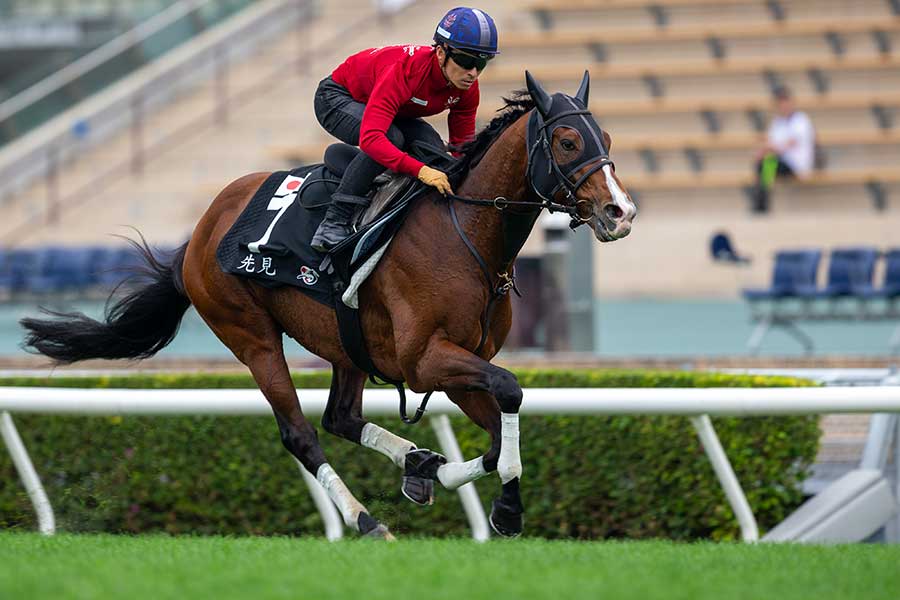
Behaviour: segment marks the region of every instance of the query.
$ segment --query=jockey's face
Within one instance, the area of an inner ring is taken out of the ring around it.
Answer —
[[[481,72],[478,68],[474,65],[467,69],[459,65],[452,57],[459,55],[472,56],[457,50],[451,50],[449,57],[447,52],[444,48],[439,46],[437,49],[437,57],[445,77],[454,87],[463,90],[469,89],[477,79]]]

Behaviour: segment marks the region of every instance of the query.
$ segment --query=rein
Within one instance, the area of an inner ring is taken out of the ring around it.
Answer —
[[[533,202],[531,201],[515,201],[509,200],[502,196],[495,197],[494,199],[480,198],[471,198],[449,193],[444,196],[451,200],[473,205],[492,206],[498,210],[502,211],[508,206],[526,206],[532,209],[539,211],[546,208],[550,212],[566,212],[571,214],[571,207],[563,204],[550,201]]]

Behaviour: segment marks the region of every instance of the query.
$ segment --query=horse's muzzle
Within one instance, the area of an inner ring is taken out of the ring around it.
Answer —
[[[611,242],[626,237],[631,231],[633,218],[635,214],[635,210],[623,210],[618,204],[607,204],[598,215],[597,213],[592,220],[592,224],[596,238],[602,242]]]

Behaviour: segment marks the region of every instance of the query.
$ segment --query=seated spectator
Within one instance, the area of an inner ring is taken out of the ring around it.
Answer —
[[[807,177],[814,168],[815,156],[815,131],[811,121],[806,113],[796,110],[790,90],[782,86],[775,90],[775,115],[768,129],[766,144],[758,150],[756,157],[757,182],[753,192],[751,209],[755,212],[763,213],[768,211],[770,193],[776,177],[801,178]]]

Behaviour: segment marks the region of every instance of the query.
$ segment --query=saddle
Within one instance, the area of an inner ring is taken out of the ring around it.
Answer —
[[[361,150],[343,143],[335,143],[326,149],[321,163],[273,173],[262,184],[217,248],[217,260],[223,272],[251,279],[265,287],[293,286],[312,298],[336,311],[343,346],[358,368],[395,385],[402,385],[383,376],[374,366],[365,347],[358,312],[358,289],[374,269],[408,214],[412,201],[430,189],[416,179],[394,173],[383,174],[377,178],[370,193],[371,201],[367,208],[360,206],[352,219],[353,233],[326,254],[315,250],[308,244],[320,223],[349,164]],[[414,142],[409,153],[433,168],[451,171],[457,161],[441,149],[419,142]]]
[[[340,292],[343,303],[354,309],[358,309],[357,290],[366,277],[371,273],[393,236],[404,220],[411,200],[428,191],[427,187],[415,178],[391,172],[385,172],[376,179],[369,194],[370,201],[367,207],[358,208],[351,220],[352,234],[328,252],[320,265],[320,270],[337,276],[339,281],[333,287],[335,292]],[[340,179],[353,159],[362,152],[358,148],[342,143],[334,143],[326,149],[323,159],[325,168]],[[422,142],[413,142],[411,154],[430,166],[450,170],[457,161],[442,150]]]

